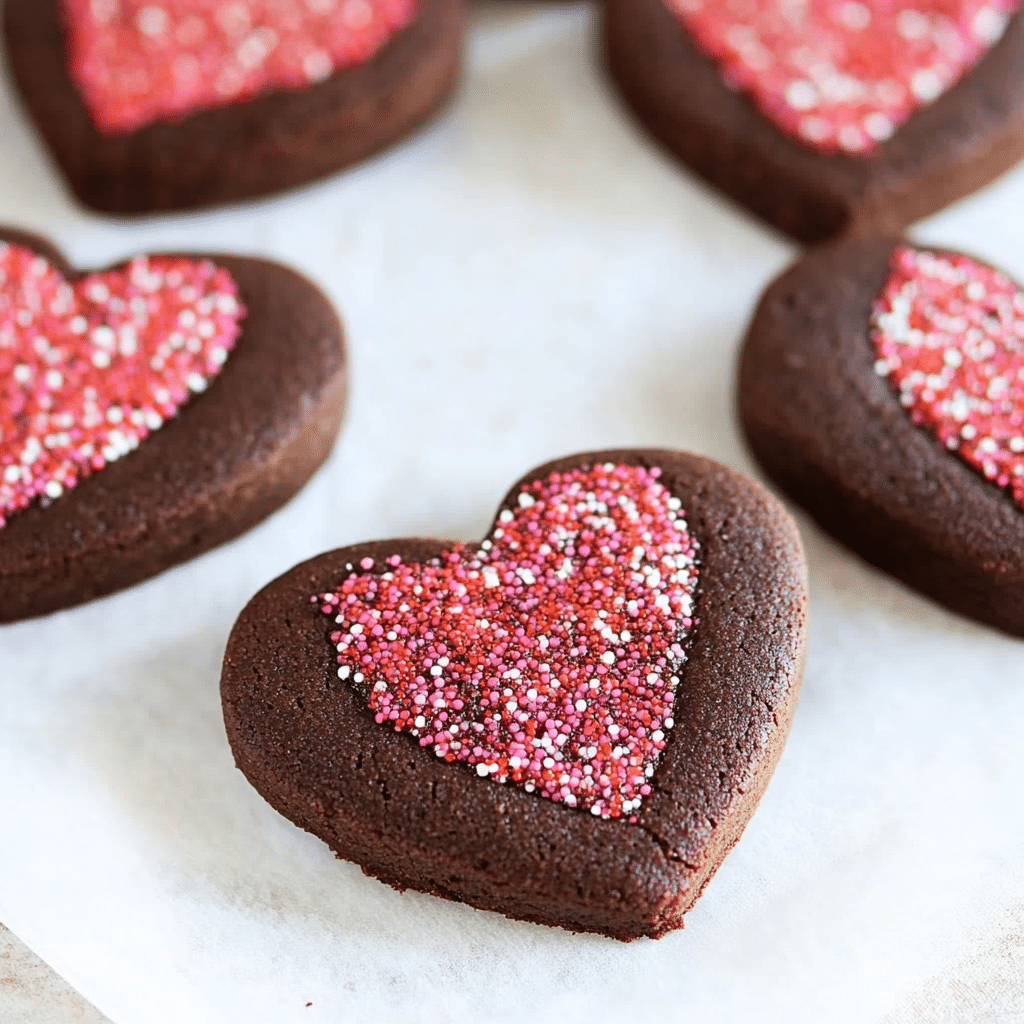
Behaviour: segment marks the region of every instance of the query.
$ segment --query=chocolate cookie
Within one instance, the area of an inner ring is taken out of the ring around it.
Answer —
[[[276,24],[274,10],[252,0],[219,8],[182,0],[152,6],[133,0],[115,13],[82,0],[7,0],[4,11],[8,60],[25,102],[75,194],[84,204],[107,213],[134,214],[203,207],[276,192],[324,177],[374,153],[412,131],[438,109],[456,82],[464,25],[464,0],[410,0],[406,3],[362,4],[354,26],[340,33],[334,22],[346,15],[342,7],[308,14],[308,25]]]
[[[341,327],[328,301],[310,282],[278,264],[229,256],[144,256],[103,272],[79,275],[47,243],[22,233],[0,231],[0,622],[40,615],[128,587],[241,534],[287,502],[329,455],[346,405],[346,365]]]
[[[1024,156],[1024,20],[1017,0],[1003,0],[980,11],[965,7],[958,20],[927,12],[930,6],[869,3],[807,5],[802,16],[811,23],[794,27],[775,10],[777,0],[757,6],[757,24],[751,24],[749,5],[733,15],[729,0],[681,4],[676,0],[608,0],[605,6],[605,43],[609,69],[627,102],[648,130],[678,158],[735,200],[799,240],[810,242],[848,233],[892,233],[986,184]]]
[[[1003,275],[960,254],[918,249],[892,240],[848,240],[815,251],[777,280],[764,294],[747,338],[740,365],[739,410],[749,444],[769,476],[827,530],[866,560],[950,608],[1018,636],[1024,636],[1024,334],[1024,293]]]
[[[233,628],[224,661],[222,691],[227,734],[239,768],[274,808],[374,876],[399,889],[413,888],[518,918],[628,940],[675,930],[744,828],[766,787],[790,725],[802,673],[807,603],[804,562],[796,528],[773,498],[749,480],[712,461],[674,451],[604,451],[573,456],[533,470],[510,490],[487,540],[471,545],[407,539],[357,545],[313,558],[271,583],[250,602]]]

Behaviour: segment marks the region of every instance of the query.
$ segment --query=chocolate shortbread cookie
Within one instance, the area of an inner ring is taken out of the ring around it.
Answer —
[[[1018,636],[1024,636],[1024,331],[1024,292],[1001,273],[961,254],[922,249],[891,240],[848,240],[814,251],[770,286],[762,299],[745,343],[740,366],[739,411],[749,445],[769,476],[828,531],[866,560],[950,608]]]
[[[312,558],[265,587],[240,615],[228,644],[221,681],[226,729],[239,768],[274,808],[379,879],[522,919],[629,940],[676,929],[748,822],[779,758],[795,705],[803,667],[807,602],[804,561],[796,528],[775,500],[753,482],[717,463],[675,451],[600,451],[559,460],[530,472],[508,492],[486,541],[470,545],[407,539],[361,544]]]
[[[45,242],[22,233],[0,232],[0,571],[0,622],[40,615],[128,587],[241,534],[288,501],[330,454],[346,403],[346,363],[341,326],[328,301],[312,283],[278,264],[230,256],[144,256],[103,272],[78,274]]]
[[[160,6],[127,0],[116,10],[84,0],[8,0],[3,9],[8,60],[27,107],[77,197],[86,205],[108,213],[134,214],[196,208],[269,194],[319,179],[374,153],[415,129],[438,109],[456,82],[464,28],[465,0],[408,0],[404,3],[361,3],[353,16],[343,4],[322,12],[309,8],[297,26],[291,13],[254,0],[217,7],[191,0],[172,0]]]
[[[626,101],[647,129],[678,158],[733,199],[799,240],[810,242],[848,233],[892,233],[985,185],[1024,156],[1024,19],[1017,0],[1001,0],[980,10],[965,2],[953,17],[949,5],[868,3],[806,5],[797,16],[774,0],[759,5],[753,22],[750,7],[720,0],[606,0],[605,39],[608,66]]]

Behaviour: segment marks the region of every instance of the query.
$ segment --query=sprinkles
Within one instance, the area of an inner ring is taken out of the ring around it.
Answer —
[[[489,538],[477,547],[458,544],[426,564],[406,564],[393,555],[376,575],[353,571],[336,592],[311,598],[339,627],[330,637],[338,652],[339,674],[365,696],[377,722],[414,736],[441,759],[471,765],[480,777],[508,783],[606,819],[635,821],[669,734],[686,639],[694,625],[693,604],[698,575],[696,542],[689,533],[680,503],[659,481],[659,469],[607,464],[552,474],[522,487],[515,508],[505,508]],[[369,558],[359,568],[374,568]]]
[[[749,94],[767,117],[782,130],[818,152],[868,157],[919,108],[935,100],[959,81],[1000,37],[1022,0],[664,0],[705,52],[719,64],[727,84]]]
[[[902,246],[893,254],[891,275],[872,313],[872,335],[877,357],[875,372],[891,379],[914,423],[927,428],[945,445],[999,487],[1008,488],[1017,502],[1024,508],[1024,290],[999,271],[963,255],[927,252]]]
[[[171,257],[138,257],[122,269],[90,274],[71,284],[43,257],[27,248],[0,242],[0,524],[38,498],[47,504],[96,471],[133,450],[143,438],[177,413],[193,393],[201,392],[220,371],[236,341],[244,313],[233,278],[210,262]]]
[[[71,73],[94,122],[103,133],[130,133],[157,120],[179,118],[202,109],[243,101],[273,90],[301,89],[329,78],[336,71],[367,62],[395,35],[413,20],[420,0],[144,0],[62,0],[68,34]]]

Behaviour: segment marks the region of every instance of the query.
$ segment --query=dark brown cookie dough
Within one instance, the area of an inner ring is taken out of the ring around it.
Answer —
[[[273,92],[246,102],[200,111],[179,121],[160,121],[128,135],[104,135],[96,129],[71,79],[58,0],[7,0],[3,11],[8,61],[27,107],[77,197],[86,205],[107,213],[134,214],[199,208],[282,191],[326,176],[371,155],[415,129],[440,107],[457,80],[464,27],[465,0],[424,0],[418,17],[367,63],[338,72],[324,82],[303,90]]]
[[[661,467],[661,483],[682,502],[690,532],[700,542],[699,617],[677,692],[672,732],[636,825],[607,820],[479,777],[465,764],[446,764],[411,736],[377,724],[363,697],[338,677],[330,622],[310,599],[341,584],[347,564],[399,554],[406,561],[422,561],[441,552],[443,541],[407,539],[364,544],[321,555],[293,569],[257,594],[237,621],[227,647],[221,682],[227,734],[238,765],[257,790],[283,815],[326,841],[337,854],[398,889],[413,888],[518,918],[628,940],[675,930],[751,817],[778,760],[793,714],[803,666],[807,597],[802,549],[794,525],[776,501],[753,482],[720,464],[676,451],[605,451],[574,456],[533,470],[512,488],[501,509],[512,507],[522,485],[549,473],[607,461]]]
[[[325,460],[332,449],[345,407],[347,378],[342,328],[329,302],[313,284],[283,266],[258,260],[206,255],[232,274],[248,312],[237,344],[217,379],[129,455],[104,467],[45,508],[36,503],[12,515],[0,532],[0,622],[45,614],[125,588],[240,535],[286,503]],[[0,231],[0,240],[35,248],[71,280],[80,276],[50,244],[18,232]]]
[[[769,476],[828,531],[867,561],[950,608],[1018,636],[1024,636],[1024,512],[1011,497],[941,445],[931,432],[913,425],[890,382],[874,372],[875,352],[868,330],[872,306],[888,279],[894,240],[848,240],[814,251],[772,284],[763,297],[746,340],[740,364],[739,411],[749,445]]]
[[[1003,37],[958,85],[914,114],[871,159],[820,155],[775,127],[743,93],[727,88],[716,65],[700,50],[662,0],[607,0],[605,7],[605,46],[609,70],[630,107],[651,134],[679,159],[730,197],[797,239],[811,243],[842,234],[897,233],[910,223],[982,187],[1024,156],[1024,11],[1012,18]]]

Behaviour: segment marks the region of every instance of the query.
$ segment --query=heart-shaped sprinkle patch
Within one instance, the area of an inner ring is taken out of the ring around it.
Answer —
[[[335,72],[368,61],[416,16],[417,0],[114,0],[63,0],[72,75],[99,130],[112,134],[132,132],[156,120],[181,117],[206,108],[247,100],[272,90],[300,89],[325,80]]]
[[[220,370],[238,338],[243,311],[231,274],[207,260],[196,261],[178,257],[139,257],[120,269],[91,274],[70,282],[41,255],[19,245],[0,243],[0,523],[35,499],[53,500],[85,477],[134,449],[145,436],[176,414],[192,393],[203,391]]]
[[[354,573],[333,593],[313,597],[340,627],[331,637],[339,652],[340,674],[365,694],[378,722],[411,734],[445,760],[468,763],[484,778],[513,784],[600,817],[634,821],[667,740],[687,635],[693,626],[697,543],[689,533],[681,505],[658,480],[660,470],[616,463],[555,473],[522,487],[516,507],[504,509],[489,539],[478,546],[456,545],[428,565],[404,564],[396,555],[381,574]],[[369,558],[359,568],[374,568]]]
[[[664,0],[699,44],[720,66],[727,83],[748,93],[771,122],[818,152],[868,156],[919,108],[929,103],[956,84],[1002,35],[1009,18],[1020,6],[1020,0],[738,0]]]
[[[998,486],[1009,488],[1017,501],[1024,507],[1024,291],[1008,277],[991,267],[960,254],[928,252],[901,246],[892,255],[892,272],[872,314],[872,335],[877,353],[876,372],[891,379],[914,422],[929,429],[943,443]]]

